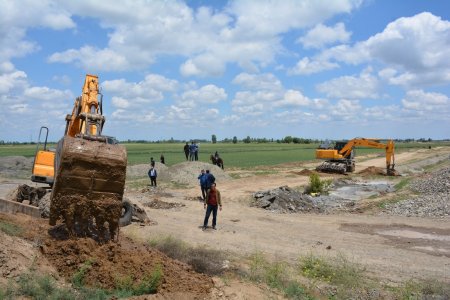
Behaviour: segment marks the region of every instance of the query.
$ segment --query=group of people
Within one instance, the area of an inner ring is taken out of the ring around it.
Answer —
[[[204,209],[206,209],[205,216],[202,228],[204,231],[207,227],[211,213],[213,214],[212,227],[216,231],[217,215],[218,209],[222,211],[222,205],[220,191],[216,187],[215,178],[213,174],[208,170],[202,170],[198,177],[200,184],[204,206]]]
[[[192,141],[190,145],[189,145],[187,141],[186,144],[184,146],[184,151],[186,158],[186,160],[194,161],[198,161],[198,156],[199,148],[198,144],[193,141]]]
[[[200,184],[204,209],[206,210],[203,224],[202,228],[204,231],[207,227],[211,213],[212,213],[213,217],[212,222],[212,227],[215,231],[217,222],[217,214],[218,210],[222,210],[222,205],[220,191],[216,187],[215,178],[213,174],[208,170],[202,169],[200,174],[198,177]],[[190,146],[187,142],[185,146],[186,159],[190,158],[192,160],[198,160],[198,147],[193,141]],[[157,172],[155,168],[155,162],[152,156],[150,159],[150,168],[148,174],[152,187],[157,187],[156,177],[157,179]],[[160,161],[163,165],[165,162],[165,158],[161,153]],[[195,145],[194,151],[191,152],[191,145]],[[186,154],[186,145],[189,148]],[[214,156],[218,157],[217,150]]]

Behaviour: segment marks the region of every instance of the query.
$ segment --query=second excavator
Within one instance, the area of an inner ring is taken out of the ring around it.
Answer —
[[[50,210],[50,225],[55,225],[60,222],[64,223],[70,234],[95,237],[102,241],[116,238],[118,234],[119,222],[122,212],[122,201],[125,183],[127,159],[126,147],[118,144],[114,138],[102,135],[102,131],[105,119],[102,113],[102,96],[99,90],[98,77],[94,75],[86,75],[86,77],[81,96],[76,98],[72,113],[66,116],[66,126],[63,138],[58,142],[56,150],[45,149],[37,151],[33,168],[32,181],[50,184],[52,188]]]
[[[385,143],[382,143],[380,139],[355,138],[348,141],[336,142],[334,146],[329,143],[324,143],[320,145],[318,149],[316,149],[316,159],[326,159],[321,165],[316,168],[317,171],[343,174],[347,172],[353,172],[355,169],[354,148],[358,146],[363,147],[385,149],[386,155],[386,175],[393,176],[397,174],[395,170],[394,144],[393,140],[389,140]]]

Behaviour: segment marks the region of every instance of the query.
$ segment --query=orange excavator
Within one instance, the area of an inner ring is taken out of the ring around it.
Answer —
[[[349,141],[336,142],[334,147],[329,143],[321,144],[316,151],[316,159],[326,159],[321,165],[316,168],[317,171],[343,174],[347,172],[352,172],[355,170],[354,149],[357,146],[374,148],[385,149],[386,153],[386,175],[393,176],[397,174],[394,168],[395,167],[394,150],[394,144],[393,140],[389,140],[385,143],[381,143],[379,139],[355,138]]]
[[[66,116],[66,126],[64,135],[54,150],[47,148],[48,128],[42,126],[38,140],[45,131],[45,141],[43,146],[38,142],[31,178],[32,181],[49,184],[52,188],[50,210],[50,225],[55,225],[60,222],[64,222],[69,234],[96,237],[100,240],[106,240],[115,239],[118,234],[119,221],[123,213],[123,205],[122,201],[125,183],[127,159],[126,147],[118,144],[114,138],[102,135],[102,131],[105,119],[102,113],[102,96],[99,90],[98,76],[92,75],[86,75],[81,97],[76,98],[72,113]]]

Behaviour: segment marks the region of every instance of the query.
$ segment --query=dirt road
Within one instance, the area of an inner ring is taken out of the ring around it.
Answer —
[[[224,205],[218,217],[218,230],[201,230],[204,213],[203,204],[195,198],[201,194],[198,187],[186,189],[166,190],[162,193],[150,194],[138,192],[129,192],[127,196],[133,200],[142,203],[151,201],[155,196],[161,201],[182,203],[186,206],[167,210],[146,208],[149,217],[158,225],[142,227],[134,224],[121,230],[126,234],[144,240],[170,235],[195,245],[202,245],[244,256],[260,250],[272,258],[293,262],[301,255],[309,254],[334,256],[341,254],[367,267],[368,272],[384,281],[397,282],[412,278],[438,278],[450,283],[450,218],[439,219],[344,213],[328,215],[308,214],[275,214],[249,205],[252,193],[285,185],[297,187],[307,184],[309,177],[294,173],[303,169],[303,164],[276,170],[274,174],[246,177],[218,183],[218,189],[222,192]],[[396,164],[402,172],[415,171],[419,168],[449,158],[449,149],[424,149],[396,154]],[[368,166],[384,167],[384,157],[374,157],[357,162],[357,172]]]

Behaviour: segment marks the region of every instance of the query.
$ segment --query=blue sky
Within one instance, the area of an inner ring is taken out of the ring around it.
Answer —
[[[307,138],[336,139],[359,137],[450,139],[450,2],[445,0],[372,0],[186,1],[102,1],[0,0],[0,141],[25,141],[36,140],[40,126],[50,127],[50,140],[58,140],[63,134],[66,114],[71,113],[74,100],[80,95],[85,73],[98,74],[104,96],[105,134],[115,136],[120,140],[140,139],[144,140],[210,138],[213,133],[219,139],[253,137],[280,138],[288,135]]]

